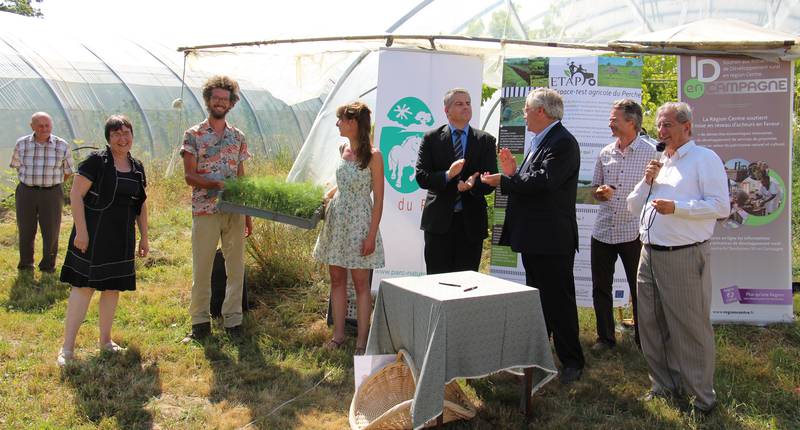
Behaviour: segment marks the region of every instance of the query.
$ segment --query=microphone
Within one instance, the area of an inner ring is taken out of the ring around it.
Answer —
[[[666,144],[662,141],[658,141],[655,148],[657,152],[663,152],[665,149]]]

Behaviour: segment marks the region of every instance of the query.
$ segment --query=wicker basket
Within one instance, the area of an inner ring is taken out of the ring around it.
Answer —
[[[352,400],[349,413],[349,419],[351,430],[388,430],[413,429],[410,411],[416,386],[413,372],[403,360],[403,352],[397,354],[397,361],[384,367],[367,379],[359,388]],[[443,415],[443,422],[448,422],[461,419],[468,420],[474,417],[476,413],[475,408],[457,383],[453,381],[445,386],[445,393]],[[425,428],[436,424],[435,419],[425,424]]]

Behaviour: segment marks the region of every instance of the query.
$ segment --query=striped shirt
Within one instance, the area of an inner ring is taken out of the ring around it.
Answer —
[[[18,138],[13,152],[10,165],[11,168],[17,169],[20,182],[29,186],[49,187],[63,183],[65,175],[70,175],[74,173],[75,169],[71,152],[68,143],[63,139],[51,134],[49,140],[44,143],[35,143],[33,134]]]
[[[656,158],[657,154],[653,145],[641,137],[637,137],[624,151],[620,151],[619,147],[616,141],[602,148],[597,158],[592,182],[594,187],[605,184],[616,187],[610,200],[598,202],[600,207],[594,224],[592,236],[600,242],[611,244],[615,244],[633,241],[639,236],[639,223],[638,214],[633,214],[628,211],[626,198],[642,177],[649,161]]]

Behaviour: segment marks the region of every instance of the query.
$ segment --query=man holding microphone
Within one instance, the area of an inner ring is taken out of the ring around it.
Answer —
[[[692,111],[686,103],[666,103],[658,109],[656,123],[659,139],[667,146],[660,161],[651,160],[643,177],[626,200],[631,213],[640,214],[641,223],[639,233],[643,244],[637,276],[639,326],[642,348],[649,370],[652,387],[642,400],[649,400],[655,397],[672,397],[688,394],[693,398],[695,413],[705,416],[717,405],[713,382],[715,354],[714,334],[710,319],[711,289],[710,247],[709,240],[713,234],[716,219],[727,217],[729,210],[728,182],[722,161],[712,150],[697,145],[692,138]]]

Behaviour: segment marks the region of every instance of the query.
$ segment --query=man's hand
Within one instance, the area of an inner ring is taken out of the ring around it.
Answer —
[[[675,211],[675,203],[673,200],[659,199],[655,199],[649,204],[660,214],[665,214],[663,215],[673,214]]]
[[[502,173],[508,176],[513,175],[517,168],[516,161],[508,148],[502,148],[499,153],[499,157],[500,165]]]
[[[474,174],[469,177],[466,181],[458,181],[457,188],[459,192],[464,192],[468,191],[472,189],[479,175],[479,172],[475,172]]]
[[[611,199],[614,193],[615,189],[611,186],[604,184],[598,187],[594,192],[594,198],[599,201],[607,201]]]
[[[651,160],[648,164],[645,171],[645,180],[648,185],[652,185],[654,179],[657,177],[660,170],[663,165],[664,164],[656,160]]]
[[[497,173],[498,174],[492,174],[488,172],[484,172],[480,177],[481,182],[493,187],[497,187],[500,183],[501,178],[501,174]]]
[[[250,215],[246,215],[245,218],[245,231],[244,229],[245,238],[250,237],[253,231],[253,226],[252,219]]]
[[[448,181],[454,177],[459,176],[464,166],[465,161],[463,158],[457,160],[453,162],[447,172],[447,177]]]

